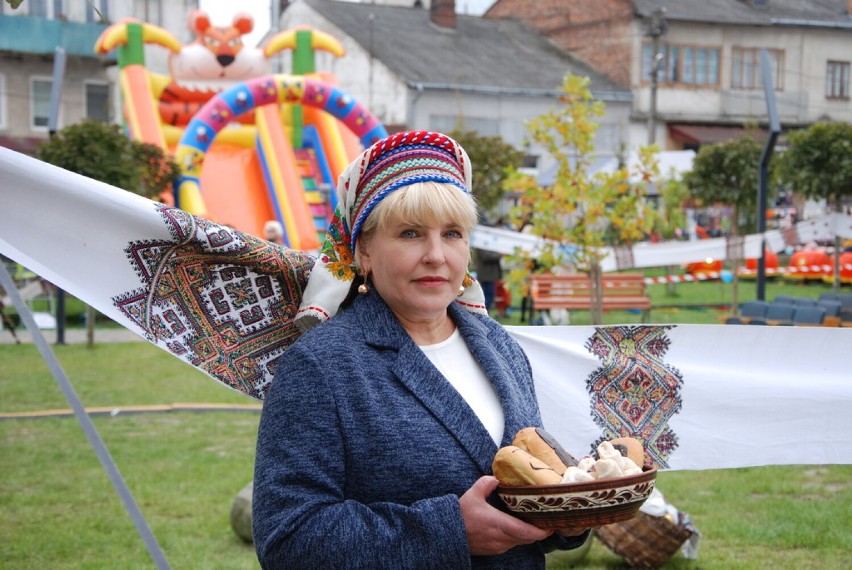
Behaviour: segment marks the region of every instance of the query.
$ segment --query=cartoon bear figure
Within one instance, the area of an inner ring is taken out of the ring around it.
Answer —
[[[240,81],[269,74],[268,60],[262,49],[243,44],[243,36],[253,30],[253,18],[247,13],[237,13],[228,27],[213,26],[207,13],[196,9],[188,15],[188,28],[196,36],[195,40],[182,46],[179,52],[170,55],[169,65],[172,82],[163,90],[159,102],[160,116],[165,123],[183,127],[204,104],[214,96]],[[238,118],[242,122],[249,124],[253,121],[252,114]]]

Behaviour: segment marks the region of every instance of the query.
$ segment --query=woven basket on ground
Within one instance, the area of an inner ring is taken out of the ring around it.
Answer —
[[[648,568],[659,567],[671,558],[685,541],[692,535],[691,531],[664,518],[652,516],[639,512],[636,517],[623,522],[603,526],[595,529],[596,536],[610,549],[625,560],[630,566]]]

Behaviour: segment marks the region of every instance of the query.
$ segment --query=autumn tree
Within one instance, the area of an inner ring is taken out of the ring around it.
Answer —
[[[778,160],[779,177],[792,191],[813,199],[825,199],[837,212],[843,212],[843,199],[852,196],[852,124],[839,122],[835,123],[824,122],[815,124],[806,129],[789,132],[787,136],[787,148]],[[840,237],[835,236],[834,288],[838,290],[840,283],[839,257],[841,246]]]
[[[510,280],[523,283],[535,263],[536,271],[548,271],[560,266],[567,266],[588,274],[592,283],[591,322],[596,325],[602,323],[602,262],[607,254],[605,247],[633,243],[643,239],[653,226],[654,210],[646,201],[647,182],[658,174],[647,162],[640,167],[640,183],[630,183],[630,174],[625,166],[610,173],[590,173],[594,147],[594,135],[598,128],[595,118],[605,114],[604,104],[594,99],[589,88],[589,79],[567,74],[561,87],[560,107],[530,121],[527,126],[531,139],[542,146],[555,161],[556,171],[554,183],[545,187],[529,176],[515,171],[506,181],[507,188],[521,195],[520,205],[513,210],[514,225],[529,224],[532,234],[542,238],[542,248],[534,254],[517,249],[511,260],[525,268],[511,272]]]

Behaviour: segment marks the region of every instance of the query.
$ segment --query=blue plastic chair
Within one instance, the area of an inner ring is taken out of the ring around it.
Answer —
[[[782,324],[791,324],[796,309],[796,305],[774,301],[769,304],[765,318],[768,324],[773,324],[777,325]]]
[[[754,301],[749,301],[742,304],[740,313],[742,317],[757,318],[765,317],[769,306],[769,303],[765,301],[756,300]]]
[[[817,304],[818,307],[823,307],[826,311],[826,316],[831,316],[835,317],[839,316],[841,311],[842,305],[840,301],[836,300],[820,299]]]
[[[825,319],[826,312],[824,308],[816,306],[798,306],[794,312],[792,320],[794,325],[822,325]]]

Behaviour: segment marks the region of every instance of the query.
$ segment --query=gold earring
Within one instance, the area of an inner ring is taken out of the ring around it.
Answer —
[[[367,284],[367,280],[369,273],[365,272],[363,276],[363,281],[357,288],[357,292],[362,295],[366,295],[370,291],[370,287]]]
[[[465,288],[464,286],[460,286],[457,295],[457,297],[461,297],[465,292]]]

